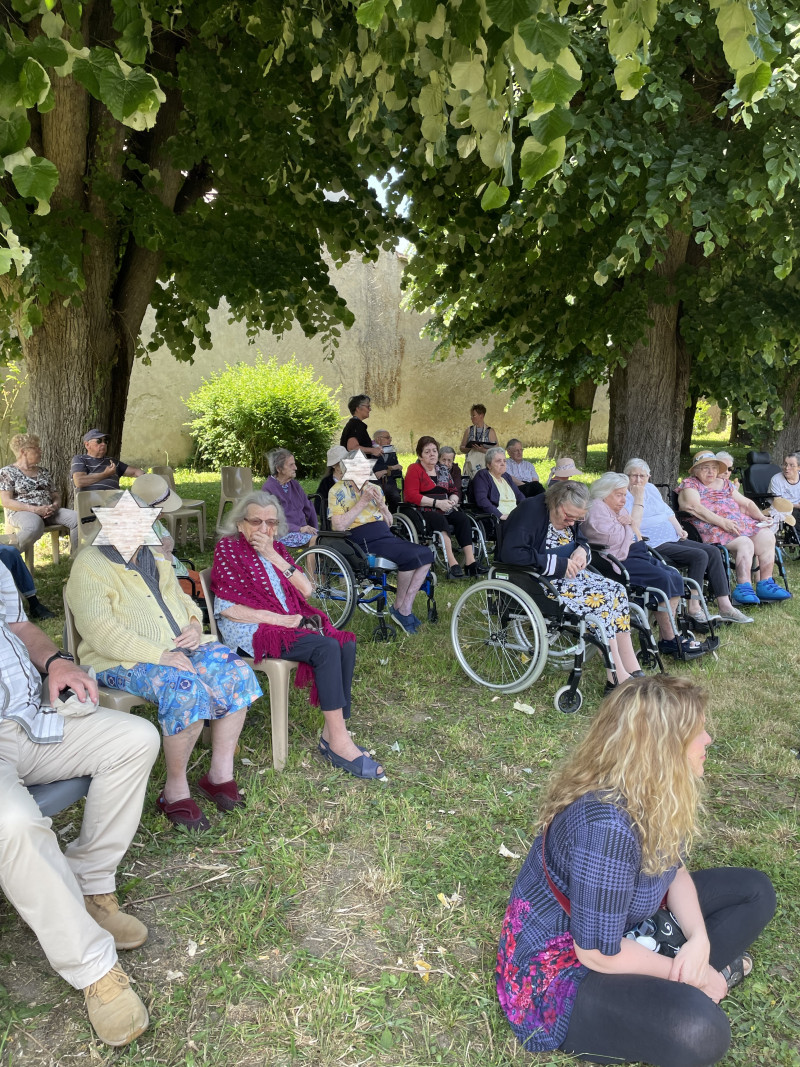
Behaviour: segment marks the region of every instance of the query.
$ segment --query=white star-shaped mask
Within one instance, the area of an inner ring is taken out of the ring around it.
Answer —
[[[129,491],[125,490],[121,497],[113,507],[96,507],[92,509],[100,523],[101,528],[93,542],[96,546],[109,545],[117,549],[127,564],[139,547],[145,545],[161,545],[161,540],[154,530],[153,525],[163,509],[159,507],[141,507]]]
[[[377,481],[372,470],[377,461],[377,457],[368,457],[359,450],[352,455],[342,461],[344,479],[349,480],[356,488],[361,489],[367,481]]]

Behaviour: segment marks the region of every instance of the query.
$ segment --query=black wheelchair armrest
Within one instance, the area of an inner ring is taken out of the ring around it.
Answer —
[[[591,550],[600,553],[606,553],[608,546],[604,544],[589,542],[589,546]]]

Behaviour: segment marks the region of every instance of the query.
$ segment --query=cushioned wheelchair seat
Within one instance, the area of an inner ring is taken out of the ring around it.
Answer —
[[[82,776],[56,782],[30,786],[28,790],[36,801],[43,815],[51,817],[87,795],[91,780],[91,776]]]

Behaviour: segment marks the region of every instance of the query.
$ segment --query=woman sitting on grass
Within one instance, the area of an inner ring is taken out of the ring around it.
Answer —
[[[747,868],[720,868],[688,873],[683,860],[692,842],[709,737],[705,720],[706,695],[687,679],[658,675],[626,682],[602,703],[583,741],[551,779],[540,808],[540,831],[514,885],[503,925],[496,967],[498,997],[518,1040],[531,1052],[560,1049],[583,1060],[605,1063],[642,1062],[660,1067],[708,1067],[724,1057],[730,1042],[730,1022],[717,1004],[752,970],[752,959],[745,951],[773,917],[776,895],[766,875]],[[663,899],[686,939],[675,956],[655,950],[636,928],[656,914]]]

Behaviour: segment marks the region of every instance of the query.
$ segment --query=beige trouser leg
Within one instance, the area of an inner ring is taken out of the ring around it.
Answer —
[[[103,709],[90,716],[65,719],[64,741],[55,745],[31,742],[21,727],[5,719],[0,724],[0,887],[27,924],[32,928],[53,968],[75,988],[83,988],[102,977],[117,962],[113,938],[90,918],[85,909],[83,895],[114,892],[116,869],[137,829],[149,772],[158,753],[160,740],[157,730],[146,719]],[[62,854],[49,818],[43,817],[24,785],[40,784],[87,774],[93,776],[80,833]]]
[[[15,528],[17,535],[17,546],[20,552],[24,555],[26,548],[35,543],[43,533],[45,524],[43,519],[38,515],[32,512],[22,511],[13,511],[9,509],[6,513],[6,523]]]

